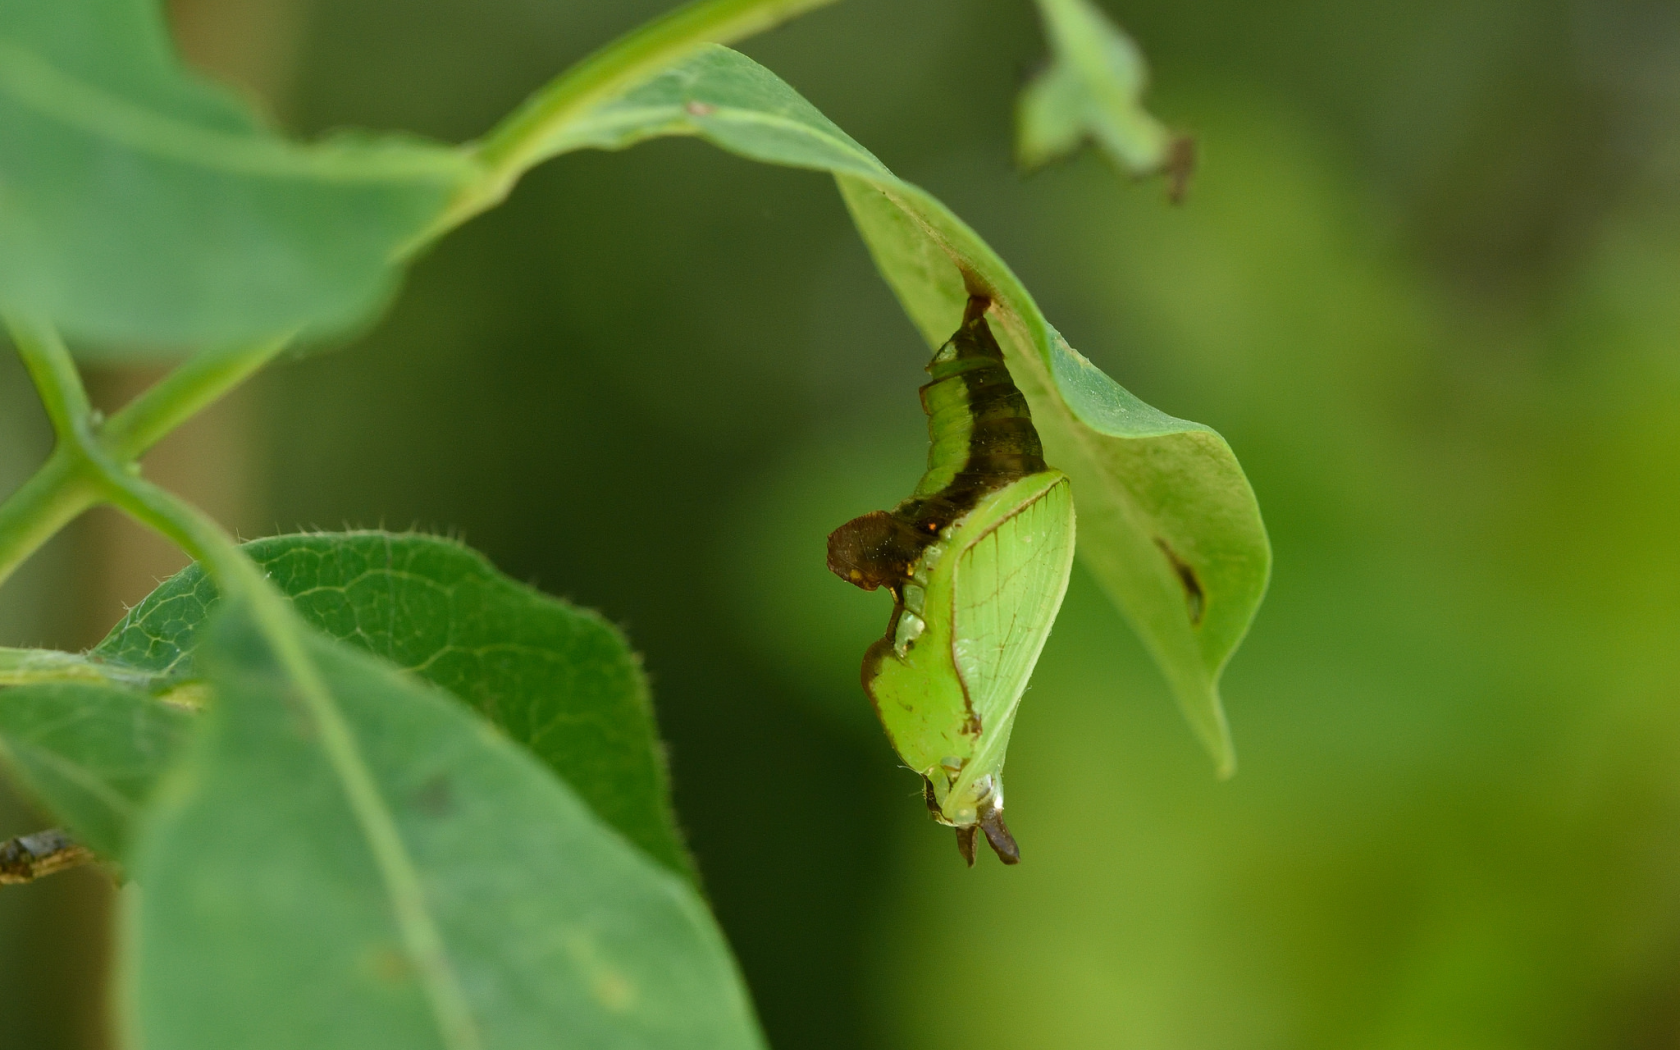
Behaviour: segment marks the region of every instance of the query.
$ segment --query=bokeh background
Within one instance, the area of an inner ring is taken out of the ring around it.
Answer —
[[[561,158],[421,261],[384,320],[334,352],[280,367],[157,453],[151,468],[248,535],[346,524],[455,531],[512,575],[601,610],[628,629],[652,674],[684,824],[772,1039],[781,1048],[1680,1048],[1680,8],[1668,0],[1131,1],[1107,4],[1152,59],[1154,111],[1198,136],[1204,163],[1182,208],[1088,155],[1025,179],[1010,167],[1012,96],[1044,51],[1026,0],[848,0],[744,45],[899,172],[942,196],[1008,258],[1071,342],[1153,405],[1220,429],[1257,488],[1277,553],[1271,593],[1225,681],[1242,771],[1219,784],[1127,626],[1080,571],[1021,712],[1008,769],[1010,816],[1026,861],[966,870],[870,718],[855,666],[889,609],[824,572],[825,532],[909,491],[925,449],[915,392],[925,351],[871,266],[826,178],[738,161],[691,140]],[[567,62],[665,6],[654,0],[194,0],[173,5],[183,47],[196,63],[244,86],[300,135],[350,124],[469,139]],[[86,871],[0,893],[0,1047],[99,1047],[108,891]],[[96,515],[54,543],[0,599],[0,644],[88,645],[173,565],[154,542]],[[44,454],[49,439],[14,362],[0,363],[0,484],[10,487]],[[12,798],[0,803],[0,836],[33,830],[38,818]],[[91,379],[114,402],[148,375],[104,368]]]

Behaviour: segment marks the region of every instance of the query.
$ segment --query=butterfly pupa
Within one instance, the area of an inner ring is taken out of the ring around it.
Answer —
[[[1019,850],[1003,819],[1002,765],[1018,705],[1066,592],[1074,549],[1074,512],[1069,478],[1046,464],[1026,401],[1012,380],[985,317],[989,301],[973,297],[962,325],[926,366],[932,380],[920,389],[930,433],[929,466],[911,496],[890,511],[876,511],[848,522],[828,537],[828,567],[843,579],[867,590],[887,587],[895,602],[885,635],[868,649],[863,662],[862,682],[896,752],[923,779],[926,804],[936,821],[955,828],[960,852],[972,866],[976,835],[981,832],[1005,864],[1018,863]]]

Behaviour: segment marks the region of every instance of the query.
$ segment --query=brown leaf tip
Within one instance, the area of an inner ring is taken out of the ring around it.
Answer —
[[[1195,139],[1186,133],[1174,137],[1168,145],[1165,156],[1159,169],[1166,178],[1168,199],[1174,205],[1181,204],[1185,197],[1189,183],[1197,164],[1197,148]]]

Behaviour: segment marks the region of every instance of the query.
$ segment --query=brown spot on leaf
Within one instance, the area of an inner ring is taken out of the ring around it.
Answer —
[[[1191,626],[1199,627],[1205,611],[1205,595],[1194,568],[1180,557],[1165,539],[1156,536],[1155,542],[1167,558],[1178,577],[1185,592]]]
[[[414,978],[414,970],[406,954],[397,948],[387,945],[373,949],[366,955],[364,964],[376,980],[383,984],[392,985],[407,983]]]
[[[446,816],[453,809],[453,799],[450,781],[445,774],[439,773],[427,780],[411,797],[416,808],[426,815],[434,818]]]

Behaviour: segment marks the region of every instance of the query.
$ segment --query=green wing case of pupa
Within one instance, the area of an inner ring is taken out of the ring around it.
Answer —
[[[988,301],[973,298],[960,328],[927,365],[932,380],[920,389],[931,435],[928,468],[911,496],[890,511],[875,511],[846,523],[828,537],[828,567],[843,579],[869,591],[885,586],[895,599],[887,633],[865,653],[861,680],[894,747],[905,763],[923,777],[927,806],[936,820],[956,828],[960,851],[972,866],[977,832],[982,832],[1004,863],[1017,863],[1020,851],[1003,820],[1002,768],[1016,710],[1065,594],[1074,550],[1074,509],[1068,476],[1046,465],[1026,401],[1010,377],[985,317]]]

